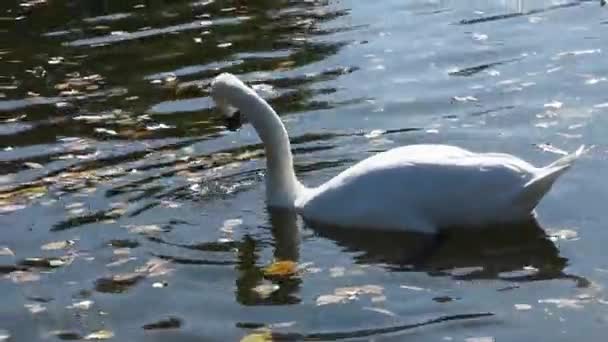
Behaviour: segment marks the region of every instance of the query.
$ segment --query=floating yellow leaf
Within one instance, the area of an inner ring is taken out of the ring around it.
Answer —
[[[289,260],[285,260],[283,261],[277,261],[266,267],[263,271],[265,276],[270,277],[289,277],[295,275],[297,272],[297,263]]]
[[[267,331],[261,331],[255,332],[244,337],[239,341],[241,342],[272,342],[272,334],[270,331],[266,330]]]
[[[97,331],[92,333],[86,336],[85,335],[85,340],[106,340],[111,338],[114,337],[114,333],[112,331],[106,330],[99,330]]]

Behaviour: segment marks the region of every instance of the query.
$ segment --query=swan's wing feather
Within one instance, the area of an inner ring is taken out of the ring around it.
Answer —
[[[479,214],[496,215],[499,210],[510,205],[526,183],[534,176],[534,167],[520,159],[507,155],[490,155],[476,154],[459,148],[439,145],[418,145],[395,149],[374,156],[363,161],[346,170],[317,189],[301,205],[308,214],[317,216],[331,222],[350,222],[354,224],[369,221],[370,225],[375,220],[389,219],[394,222],[383,222],[384,227],[390,224],[397,225],[401,221],[405,223],[420,221],[419,214],[448,221],[453,217],[460,218],[470,213],[473,219],[482,219]]]

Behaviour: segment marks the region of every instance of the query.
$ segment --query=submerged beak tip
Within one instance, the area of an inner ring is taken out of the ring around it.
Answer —
[[[236,110],[229,115],[226,115],[224,121],[227,129],[231,131],[236,131],[242,126],[240,110]]]

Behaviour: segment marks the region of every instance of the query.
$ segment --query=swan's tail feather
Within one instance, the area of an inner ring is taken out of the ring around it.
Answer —
[[[581,155],[586,152],[584,144],[574,152],[563,157],[541,169],[539,173],[525,185],[523,190],[516,200],[521,205],[527,210],[533,210],[544,196],[551,188],[554,183],[562,174],[566,172]]]
[[[581,145],[575,152],[567,155],[561,158],[545,167],[545,169],[549,169],[556,168],[564,166],[568,167],[572,165],[574,161],[576,161],[581,155],[587,151],[587,149],[585,149],[585,145]]]

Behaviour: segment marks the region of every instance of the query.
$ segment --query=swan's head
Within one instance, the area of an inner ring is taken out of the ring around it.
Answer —
[[[246,85],[237,77],[229,73],[222,73],[215,78],[211,84],[211,96],[216,105],[216,108],[222,113],[226,127],[230,130],[236,130],[242,126],[242,119],[241,110],[246,104],[248,97],[250,97],[254,91]]]

